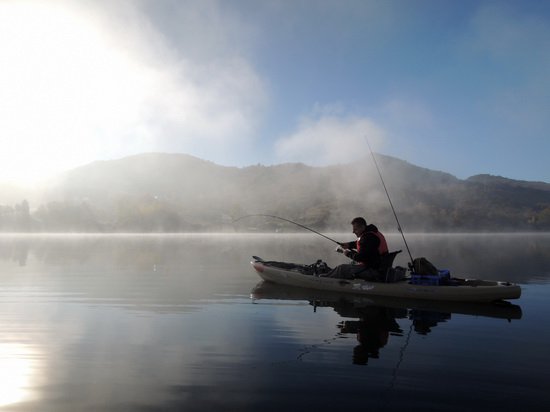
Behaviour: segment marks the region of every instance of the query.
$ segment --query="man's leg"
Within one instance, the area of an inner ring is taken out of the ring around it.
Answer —
[[[334,278],[345,279],[355,279],[356,275],[366,270],[364,267],[360,265],[347,264],[343,264],[338,266],[323,276]]]

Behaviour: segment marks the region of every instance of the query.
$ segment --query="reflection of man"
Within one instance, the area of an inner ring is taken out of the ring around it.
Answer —
[[[379,358],[379,350],[387,344],[389,336],[389,331],[385,328],[381,328],[377,325],[362,323],[357,332],[357,339],[360,344],[354,348],[353,355],[353,363],[355,364],[366,365],[369,357],[375,359]]]
[[[352,231],[357,237],[356,241],[340,243],[344,254],[356,262],[356,264],[343,264],[338,266],[323,276],[345,279],[351,279],[358,277],[368,280],[379,280],[379,274],[378,270],[381,262],[381,256],[388,253],[388,247],[385,238],[375,225],[371,224],[367,225],[365,218],[357,217],[352,220]]]
[[[388,342],[390,332],[401,334],[402,332],[393,315],[388,312],[387,308],[379,307],[372,307],[362,309],[361,318],[359,321],[347,321],[342,324],[341,329],[341,333],[355,333],[359,344],[353,349],[353,364],[366,365],[369,358],[378,358],[380,349],[384,347]]]

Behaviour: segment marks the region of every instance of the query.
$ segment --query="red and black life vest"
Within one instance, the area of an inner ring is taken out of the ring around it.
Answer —
[[[381,233],[377,231],[369,231],[363,233],[360,238],[357,239],[356,244],[356,249],[359,254],[360,250],[360,241],[362,236],[367,234],[371,234],[376,236],[379,240],[378,252],[380,256],[388,253],[388,246],[385,238],[382,233]]]

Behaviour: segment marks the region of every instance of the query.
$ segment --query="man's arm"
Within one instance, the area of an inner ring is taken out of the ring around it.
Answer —
[[[345,249],[356,249],[356,241],[349,241],[351,242],[347,242],[339,243],[339,245]]]

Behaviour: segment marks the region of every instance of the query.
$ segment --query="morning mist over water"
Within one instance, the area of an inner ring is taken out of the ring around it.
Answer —
[[[175,271],[179,269],[195,276],[194,269],[217,268],[218,273],[214,277],[223,279],[222,272],[231,267],[249,270],[248,263],[253,254],[272,260],[311,263],[321,258],[332,266],[349,261],[343,255],[336,253],[332,243],[312,233],[292,234],[277,233],[263,234],[156,234],[134,235],[130,234],[108,235],[64,234],[54,235],[0,235],[0,259],[24,267],[42,263],[54,263],[62,267],[70,267],[87,264],[110,267],[116,265],[131,274],[135,271],[156,271],[163,267]],[[407,239],[413,257],[425,256],[438,267],[450,269],[457,276],[497,279],[520,283],[527,283],[546,279],[550,274],[547,264],[550,260],[549,234],[515,233],[499,234],[408,234]],[[396,259],[395,264],[406,266],[409,259],[400,234],[386,234],[390,250],[404,250]],[[332,237],[341,241],[353,240],[353,233],[329,233]]]

